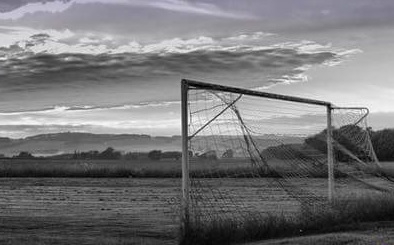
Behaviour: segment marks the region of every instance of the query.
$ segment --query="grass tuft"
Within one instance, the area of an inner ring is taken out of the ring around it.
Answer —
[[[323,209],[312,209],[308,213],[303,212],[296,216],[288,217],[284,215],[268,215],[263,218],[256,218],[258,215],[248,215],[244,220],[222,219],[217,219],[210,222],[194,222],[184,227],[183,234],[180,243],[182,245],[207,244],[227,244],[277,238],[319,233],[357,229],[362,222],[389,221],[394,221],[394,195],[383,194],[378,196],[370,197],[347,198],[335,201],[331,206]]]

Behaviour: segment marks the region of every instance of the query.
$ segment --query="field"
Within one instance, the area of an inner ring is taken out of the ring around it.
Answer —
[[[388,175],[393,176],[394,176],[394,162],[381,162],[381,165],[384,170]]]
[[[353,245],[389,245],[394,244],[394,222],[372,222],[370,223],[363,223],[357,230],[337,232],[321,234],[316,234],[308,236],[304,236],[289,238],[268,240],[249,243],[243,245],[309,245],[313,244],[326,245],[340,244]]]
[[[180,177],[181,169],[181,165],[180,161],[171,160],[153,161],[147,159],[145,160],[132,161],[128,160],[59,160],[43,159],[39,160],[7,159],[2,159],[0,162],[0,176],[3,177],[155,177],[159,176],[170,177]]]
[[[22,178],[8,177],[0,178],[0,236],[0,244],[173,244],[178,244],[179,218],[180,178],[172,178],[168,176],[164,178],[134,178],[130,176],[126,178],[101,178]],[[232,193],[250,197],[246,204],[270,212],[278,212],[278,205],[286,194],[281,189],[271,189],[269,184],[273,179],[267,178],[254,180],[241,178],[234,179],[210,180],[214,182],[219,180],[221,188]],[[165,162],[160,162],[155,164],[146,162],[127,167],[132,170],[147,171],[158,171],[167,170],[171,172],[178,167],[179,162],[168,163],[159,169],[152,167]],[[303,180],[295,184],[318,192],[326,192],[326,183],[320,178]],[[49,163],[18,162],[13,165],[13,169],[40,164],[39,168],[53,169]],[[357,193],[357,189],[338,183],[337,192],[348,194],[353,192]],[[296,211],[300,208],[296,202],[285,202],[283,207],[287,207],[289,211]],[[265,196],[266,201],[257,203],[253,196]],[[4,169],[11,168],[9,163],[3,162]],[[111,167],[126,164],[119,162]],[[84,163],[72,163],[82,167]],[[64,162],[56,164],[64,167]],[[387,168],[391,164],[383,163]],[[95,163],[86,163],[90,166]]]
[[[180,179],[142,179],[120,178],[113,179],[71,178],[1,178],[0,183],[1,194],[0,209],[0,244],[176,244],[177,234],[176,198],[180,192]]]
[[[72,177],[105,177],[110,178],[127,177],[148,178],[152,177],[173,178],[181,178],[181,161],[168,159],[157,161],[147,159],[141,160],[63,160],[43,159],[37,160],[25,159],[0,159],[0,177],[61,177],[65,178]],[[251,170],[250,165],[250,160],[242,158],[235,158],[231,159],[222,159],[213,161],[208,159],[190,159],[190,175],[193,177],[202,177],[209,168],[211,175],[220,176],[225,173],[234,177]],[[287,164],[286,161],[279,160],[273,163],[276,171],[285,171],[289,172],[294,171],[291,164]],[[270,172],[265,173],[266,177],[277,177],[277,174]],[[321,177],[325,178],[326,173],[316,173],[315,177]]]

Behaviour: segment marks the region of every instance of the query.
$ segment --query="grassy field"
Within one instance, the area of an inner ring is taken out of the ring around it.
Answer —
[[[15,159],[0,159],[0,177],[61,177],[65,178],[78,177],[90,177],[113,178],[121,177],[154,178],[181,178],[181,160],[165,160],[155,161],[147,159],[141,160],[65,160],[35,159],[31,160]],[[251,170],[249,159],[225,159],[213,161],[192,159],[190,165],[191,175],[194,177],[203,177],[204,171],[209,170],[211,177],[219,176],[223,176],[224,172],[227,176],[238,177],[245,177],[245,175],[239,173],[246,173]],[[283,172],[295,171],[292,166],[283,161],[277,161],[272,164],[276,171]],[[394,177],[394,162],[382,162],[385,172]],[[323,171],[314,173],[312,177],[326,178],[327,174],[324,169]],[[270,172],[263,174],[267,177],[278,177],[276,173]],[[341,173],[335,173],[340,177]]]
[[[159,161],[143,160],[136,161],[120,160],[56,160],[44,159],[38,160],[4,159],[0,161],[0,177],[106,177],[110,178],[121,177],[180,177],[181,171],[181,162],[174,160],[163,160]]]
[[[382,167],[384,170],[384,172],[391,176],[394,176],[394,162],[382,162],[380,163]]]
[[[63,160],[41,159],[0,159],[0,177],[62,177],[66,178],[75,177],[105,177],[109,178],[124,177],[132,177],[145,178],[149,177],[172,178],[181,178],[181,160],[165,160],[155,161],[147,159],[141,160]],[[190,175],[193,177],[205,177],[204,172],[210,171],[210,177],[217,177],[225,175],[233,177],[239,177],[252,176],[256,173],[251,174],[253,170],[249,159],[234,158],[234,159],[207,160],[201,159],[191,159],[190,164]],[[277,161],[272,163],[276,171],[283,172],[291,172],[295,169],[291,164],[287,164],[283,161]],[[327,174],[324,169],[323,171],[314,173],[312,177],[326,178]],[[277,172],[269,172],[259,173],[266,177],[278,177]]]
[[[163,177],[168,178],[181,177],[181,167],[182,165],[180,160],[165,160],[155,161],[147,159],[141,160],[73,160],[29,159],[25,160],[21,159],[2,159],[0,162],[0,177],[137,177],[141,178],[152,177]],[[246,159],[227,159],[225,160],[210,161],[200,160],[196,163],[195,159],[191,161],[191,171],[197,171],[205,169],[222,170],[228,170],[230,169],[237,170],[246,166],[250,166],[250,162]]]
[[[317,234],[313,235],[279,239],[270,239],[263,241],[254,242],[242,244],[245,245],[309,245],[313,244],[326,245],[337,245],[341,244],[352,245],[389,245],[394,244],[394,222],[371,222],[369,223],[364,223],[359,226],[357,230],[349,231],[344,231],[334,232],[322,234]]]

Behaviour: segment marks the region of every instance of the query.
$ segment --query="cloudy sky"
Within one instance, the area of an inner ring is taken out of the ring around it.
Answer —
[[[394,126],[394,84],[393,80],[394,54],[394,0],[363,0],[353,1],[329,0],[117,0],[0,0],[0,137],[23,137],[40,133],[72,131],[102,133],[145,133],[155,135],[180,135],[180,78],[188,78],[279,93],[330,101],[337,105],[350,106],[368,106],[371,111],[370,125],[376,129]]]

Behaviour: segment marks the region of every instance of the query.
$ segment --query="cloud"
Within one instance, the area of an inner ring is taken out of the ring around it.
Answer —
[[[10,12],[12,11],[28,4],[35,3],[42,3],[45,1],[41,0],[2,0],[0,3],[0,13]],[[51,2],[59,1],[63,2],[67,2],[71,0],[45,0],[46,3]]]
[[[204,3],[192,2],[181,0],[163,0],[159,1],[152,1],[146,4],[153,7],[160,8],[172,11],[188,13],[215,16],[227,18],[244,19],[254,19],[255,17],[245,14],[240,13],[236,13],[225,11],[213,4]]]
[[[159,102],[140,104],[120,105],[116,105],[104,107],[84,106],[67,107],[61,106],[34,111],[27,111],[5,112],[0,113],[0,133],[9,137],[18,138],[40,134],[64,132],[121,133],[149,133],[155,135],[177,135],[180,133],[179,110],[179,101],[171,102]],[[268,102],[267,108],[274,108],[265,112],[266,118],[262,117],[256,121],[256,116],[241,108],[244,119],[253,130],[260,129],[261,127],[254,128],[253,125],[258,125],[265,124],[264,131],[259,134],[268,134],[272,133],[281,134],[288,134],[302,136],[308,136],[320,132],[326,128],[326,118],[325,109],[320,107],[309,107],[293,105]],[[394,112],[389,112],[379,113],[371,113],[369,117],[369,125],[375,130],[379,130],[387,127],[390,123],[394,126]],[[278,108],[282,108],[279,112]],[[117,120],[113,120],[116,116]]]
[[[251,83],[245,85],[251,87],[257,87],[272,84],[300,82],[309,81],[305,73],[313,65],[332,65],[337,64],[359,51],[335,49],[330,46],[308,41],[263,45],[266,40],[270,35],[259,32],[230,37],[216,38],[202,36],[190,39],[176,38],[155,43],[139,43],[135,41],[124,44],[116,45],[112,40],[102,36],[83,36],[79,37],[67,30],[63,31],[42,31],[34,32],[30,29],[25,30],[30,35],[27,39],[22,30],[17,29],[14,43],[7,42],[0,50],[0,61],[2,84],[7,89],[23,89],[23,80],[35,85],[37,90],[47,86],[56,86],[54,77],[63,77],[69,81],[90,81],[94,79],[100,83],[100,80],[123,78],[155,79],[185,76],[190,77],[207,77],[207,74],[225,79],[241,79],[246,77]]]
[[[41,1],[33,1],[35,0],[25,3],[17,2],[12,5],[11,3],[4,5],[0,14],[0,20],[15,20],[24,17],[25,15],[39,12],[54,13],[63,12],[74,6],[81,4],[90,4],[97,3],[102,4],[119,5],[145,7],[159,9],[168,11],[192,14],[214,16],[223,18],[246,19],[253,19],[253,16],[240,13],[226,11],[213,4],[205,3],[191,2],[180,0],[151,0],[147,1],[143,0],[65,0]]]
[[[68,9],[72,6],[73,2],[69,1],[51,1],[49,2],[38,2],[28,3],[25,5],[21,5],[20,7],[8,12],[2,13],[0,13],[0,20],[14,20],[19,19],[25,16],[25,15],[34,13],[39,12],[46,12],[55,13],[62,12]]]
[[[26,48],[31,47],[39,47],[44,45],[48,45],[49,42],[56,43],[63,45],[61,42],[65,40],[74,36],[74,34],[70,30],[66,29],[62,31],[54,30],[38,30],[30,28],[22,27],[14,27],[0,26],[0,59],[11,55],[15,53],[26,52]]]
[[[0,113],[0,132],[14,138],[30,136],[42,133],[75,131],[84,132],[107,133],[149,133],[167,135],[179,134],[180,123],[178,119],[180,117],[178,109],[179,107],[179,102],[152,102],[143,104],[117,105],[104,107],[90,106],[76,106],[72,107],[58,106],[41,110],[26,111],[4,112]]]
[[[109,77],[115,83],[117,79],[128,78],[137,78],[141,81],[148,79],[172,78],[182,76],[191,77],[201,77],[209,74],[227,79],[237,80],[243,78],[246,82],[246,86],[254,86],[263,85],[268,81],[279,83],[300,82],[307,81],[306,74],[296,68],[307,65],[320,65],[328,60],[336,58],[335,53],[313,54],[299,54],[297,50],[278,48],[263,50],[257,50],[246,48],[235,50],[220,49],[208,50],[198,50],[189,52],[141,53],[101,54],[97,55],[78,53],[68,53],[52,54],[40,53],[22,58],[12,58],[0,63],[3,78],[1,83],[5,89],[26,89],[25,82],[34,86],[29,90],[38,90],[63,85],[54,83],[60,78],[68,85],[74,82],[87,81],[86,88],[90,86],[90,82],[95,79],[97,83],[106,83]]]
[[[145,43],[127,40],[120,42],[101,34],[88,34],[74,33],[70,31],[38,30],[22,28],[4,28],[8,32],[9,41],[0,47],[0,94],[4,100],[0,104],[3,111],[9,111],[0,114],[0,125],[28,125],[31,129],[46,126],[64,131],[65,128],[75,129],[81,127],[85,130],[108,132],[161,132],[166,133],[165,128],[172,134],[177,134],[179,127],[179,103],[171,102],[161,103],[160,101],[179,100],[179,82],[182,77],[248,88],[266,88],[270,86],[308,81],[306,73],[311,67],[325,65],[332,61],[341,62],[347,59],[352,52],[308,41],[272,44],[271,35],[263,33],[242,33],[227,37],[215,37],[201,36],[187,39],[177,38],[155,42]],[[130,101],[159,101],[156,103],[130,104]],[[34,109],[38,107],[45,110],[21,111],[21,108]],[[127,105],[107,106],[114,103],[127,103]]]

